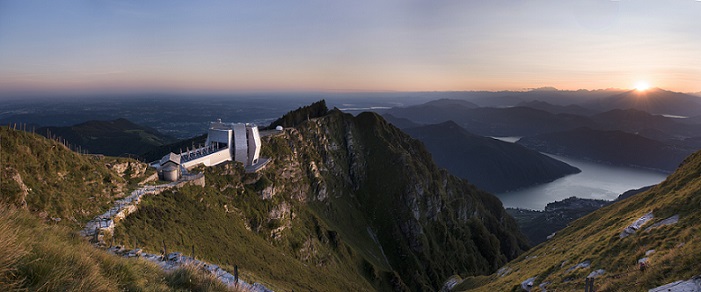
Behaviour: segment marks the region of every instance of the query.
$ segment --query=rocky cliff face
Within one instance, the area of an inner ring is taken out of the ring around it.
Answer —
[[[390,269],[398,274],[394,288],[401,288],[405,283],[411,290],[440,288],[443,280],[456,272],[483,274],[492,272],[527,248],[527,244],[514,221],[505,211],[497,198],[436,167],[423,145],[384,121],[380,116],[372,113],[363,113],[355,117],[335,110],[322,117],[310,120],[265,141],[269,148],[263,153],[272,157],[274,162],[261,174],[270,178],[276,195],[288,196],[306,204],[327,224],[334,227],[355,247],[373,245],[379,253],[367,252],[365,260],[371,270]],[[280,215],[282,208],[276,207],[269,220],[293,217]],[[272,196],[267,186],[261,192],[264,198]]]

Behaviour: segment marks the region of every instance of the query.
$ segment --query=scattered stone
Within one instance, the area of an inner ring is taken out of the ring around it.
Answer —
[[[266,292],[271,292],[273,291],[258,283],[249,284],[239,278],[237,283],[235,276],[216,265],[197,260],[191,257],[185,256],[178,252],[173,253],[169,253],[166,257],[167,260],[163,261],[163,256],[145,253],[140,254],[142,258],[157,264],[162,268],[167,271],[173,270],[187,265],[196,267],[213,275],[223,283],[230,287],[237,287],[242,288],[243,291]]]
[[[546,287],[550,284],[552,283],[549,281],[548,281],[541,283],[539,286],[539,287],[543,292],[547,292]]]
[[[624,229],[619,236],[621,239],[633,234],[639,229],[646,223],[650,220],[654,218],[653,212],[649,212],[643,216],[638,219],[633,223]]]
[[[605,272],[605,270],[603,269],[599,269],[590,273],[587,277],[588,278],[595,278],[604,274]]]
[[[553,232],[553,233],[547,236],[546,239],[549,240],[553,238],[556,234],[556,232]]]
[[[678,222],[680,218],[678,214],[677,214],[656,223],[645,229],[646,232],[651,230],[651,229],[663,226],[668,225],[674,224]]]
[[[649,262],[649,258],[647,257],[643,257],[645,258],[642,258],[638,260],[638,264],[647,264]]]
[[[261,191],[261,198],[264,200],[272,199],[272,198],[276,193],[276,189],[273,187],[275,186],[269,186],[267,187]]]
[[[701,275],[698,275],[686,281],[681,280],[651,289],[647,292],[661,292],[665,291],[674,292],[694,292],[701,291]]]
[[[525,291],[530,292],[533,287],[536,277],[532,277],[527,279],[521,283],[521,288]]]
[[[500,277],[502,277],[508,275],[512,270],[511,268],[507,267],[502,267],[497,271],[497,275]]]
[[[575,270],[579,268],[586,268],[590,266],[591,265],[591,261],[590,260],[586,260],[572,267],[567,270],[569,272]]]
[[[651,249],[647,251],[646,251],[645,255],[648,256],[654,253],[655,253],[655,249]]]
[[[459,276],[455,275],[455,276],[450,277],[444,284],[441,290],[439,291],[449,291],[462,282],[462,280]]]

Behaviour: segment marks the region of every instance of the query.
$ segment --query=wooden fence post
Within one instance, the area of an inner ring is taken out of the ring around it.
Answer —
[[[589,278],[589,277],[585,279],[585,292],[595,292],[594,285],[594,278]]]

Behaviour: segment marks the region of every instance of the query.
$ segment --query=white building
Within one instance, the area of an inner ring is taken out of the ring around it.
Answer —
[[[219,120],[212,122],[209,127],[207,139],[204,146],[186,150],[178,155],[180,159],[179,163],[183,168],[188,169],[200,164],[207,166],[213,166],[228,161],[237,161],[242,163],[246,167],[255,166],[259,161],[261,141],[257,126],[251,124],[233,123],[224,123]],[[161,160],[167,162],[169,157],[173,157],[176,154],[170,153]],[[162,163],[158,169],[163,169],[166,165]]]
[[[173,153],[169,153],[169,154],[165,156],[160,160],[158,170],[158,175],[161,180],[170,181],[176,181],[180,178],[182,174],[180,165],[181,161],[181,156]]]

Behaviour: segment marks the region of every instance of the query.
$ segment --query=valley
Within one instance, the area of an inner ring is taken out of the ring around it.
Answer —
[[[271,122],[270,126],[283,125],[284,132],[263,138],[263,156],[271,157],[271,164],[256,173],[246,173],[241,166],[230,163],[212,167],[198,167],[192,171],[203,173],[203,184],[165,190],[154,196],[146,196],[107,232],[97,234],[105,248],[115,244],[127,250],[141,248],[145,257],[157,259],[163,248],[186,255],[194,251],[198,258],[229,272],[240,268],[242,279],[276,291],[288,289],[302,290],[325,286],[328,290],[435,290],[448,279],[455,279],[453,290],[491,287],[500,281],[492,274],[523,260],[522,253],[532,253],[531,245],[550,243],[544,238],[555,233],[555,238],[578,222],[619,202],[589,200],[584,198],[611,200],[627,190],[664,181],[665,174],[627,165],[606,165],[599,162],[618,164],[605,157],[587,160],[537,152],[553,149],[534,147],[532,136],[519,130],[509,130],[519,139],[495,139],[472,134],[453,121],[429,125],[388,114],[388,121],[376,113],[365,112],[354,115],[328,108],[323,100],[299,108]],[[54,133],[68,133],[55,139],[88,148],[93,143],[118,146],[125,139],[150,143],[138,147],[142,161],[157,159],[164,153],[204,142],[205,136],[175,142],[171,137],[160,140],[158,131],[120,120],[104,122],[87,122],[76,127],[48,128]],[[80,218],[45,204],[28,203],[30,213],[46,213],[45,218],[55,218],[79,231],[84,222],[123,196],[124,191],[138,189],[136,182],[154,170],[128,170],[143,164],[128,158],[110,158],[99,155],[82,155],[96,159],[118,159],[127,163],[116,176],[132,176],[128,179],[105,179],[108,184],[122,180],[111,199],[103,201],[101,207],[83,212]],[[430,105],[475,110],[480,106],[458,101],[440,100]],[[11,189],[41,190],[39,182],[24,180],[19,186],[7,185]],[[29,195],[5,199],[6,204],[22,207]],[[60,170],[58,178],[39,173],[45,182],[66,177]],[[519,123],[527,127],[538,127],[518,119],[502,124]],[[645,156],[670,156],[662,151],[653,151]],[[687,124],[687,133],[694,133],[694,124]],[[497,191],[496,197],[479,189]],[[136,129],[139,138],[120,133],[133,133]],[[94,137],[86,143],[80,135]],[[468,167],[461,173],[455,166]],[[562,149],[577,149],[566,145]]]

